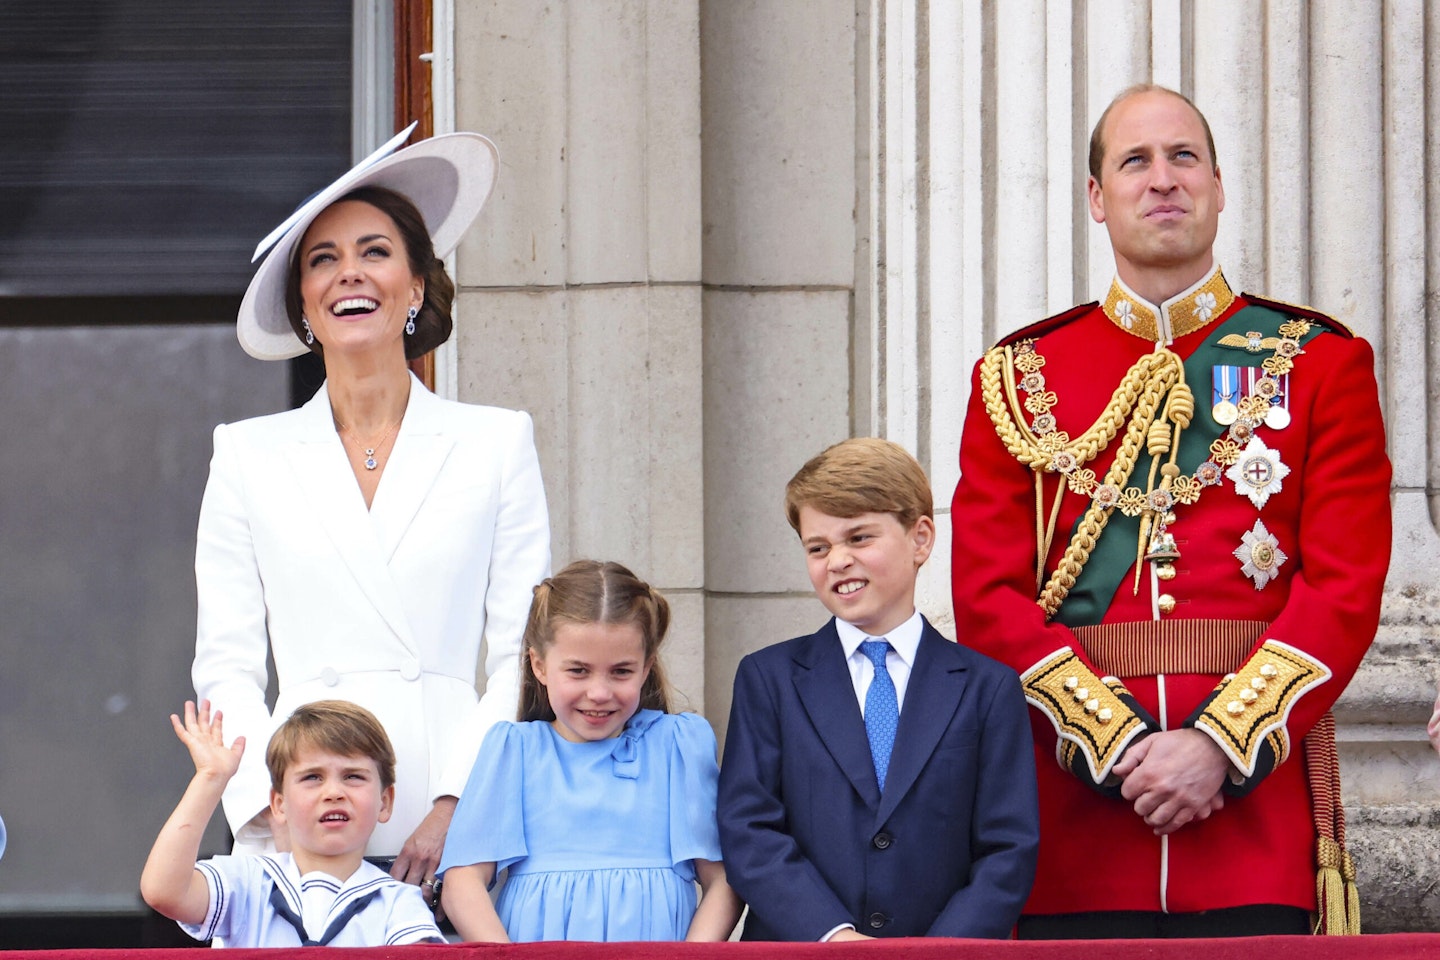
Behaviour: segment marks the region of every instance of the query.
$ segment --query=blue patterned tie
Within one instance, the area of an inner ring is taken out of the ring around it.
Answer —
[[[874,676],[866,694],[864,719],[879,788],[883,794],[890,757],[897,732],[899,710],[897,693],[886,664],[886,655],[891,646],[884,640],[862,641],[860,651],[874,664]]]

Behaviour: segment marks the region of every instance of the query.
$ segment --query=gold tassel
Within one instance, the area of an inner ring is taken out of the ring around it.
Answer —
[[[1342,935],[1347,932],[1346,909],[1347,904],[1345,884],[1342,874],[1342,851],[1335,841],[1327,837],[1320,837],[1317,841],[1317,905],[1320,912],[1318,932],[1327,935]]]
[[[1359,935],[1361,931],[1359,898],[1355,864],[1349,852],[1345,851],[1342,856],[1341,876],[1344,880],[1346,911],[1345,933],[1349,935]]]
[[[1157,471],[1160,467],[1162,455],[1170,453],[1169,462],[1164,470],[1166,479],[1161,482],[1164,489],[1170,489],[1170,480],[1180,472],[1174,465],[1179,451],[1180,430],[1189,425],[1193,417],[1193,396],[1184,379],[1183,362],[1172,354],[1178,377],[1168,394],[1160,415],[1153,420],[1147,431],[1147,451],[1152,458],[1146,489],[1147,495],[1155,489]],[[1144,559],[1148,551],[1150,534],[1154,523],[1152,513],[1148,508],[1141,517],[1132,594],[1137,596],[1141,582]]]
[[[1342,802],[1338,755],[1335,746],[1335,725],[1333,715],[1326,713],[1314,726],[1303,740],[1304,765],[1311,796],[1313,817],[1317,836],[1316,856],[1317,876],[1317,916],[1316,933],[1330,935],[1358,934],[1360,930],[1359,901],[1354,861],[1345,846],[1345,820]]]

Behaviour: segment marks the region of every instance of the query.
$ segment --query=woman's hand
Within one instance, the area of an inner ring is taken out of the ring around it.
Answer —
[[[405,842],[392,867],[391,876],[404,882],[423,886],[427,901],[432,900],[432,887],[450,823],[457,801],[454,796],[445,796],[436,800],[431,810]]]

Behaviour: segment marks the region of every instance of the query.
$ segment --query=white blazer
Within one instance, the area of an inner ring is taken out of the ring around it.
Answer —
[[[223,711],[225,737],[247,736],[243,764],[224,794],[225,814],[239,842],[265,839],[242,828],[268,804],[269,778],[263,759],[272,730],[300,704],[330,697],[356,702],[377,714],[397,750],[396,812],[372,837],[367,855],[394,856],[439,795],[460,795],[485,732],[495,720],[514,719],[518,695],[518,657],[533,586],[549,573],[549,524],[530,417],[525,413],[439,400],[413,377],[408,405],[369,512],[336,430],[325,386],[301,409],[216,427],[212,464],[199,518],[196,554],[198,625],[192,677],[197,694]],[[273,716],[266,705],[267,649],[273,653],[279,689]],[[474,683],[484,640],[486,693],[478,699]]]

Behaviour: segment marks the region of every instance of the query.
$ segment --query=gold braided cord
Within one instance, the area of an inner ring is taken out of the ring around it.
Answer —
[[[1061,434],[1038,438],[1025,422],[1015,384],[1014,352],[1009,346],[991,350],[982,361],[980,373],[981,397],[997,434],[1012,456],[1036,472],[1037,582],[1040,578],[1066,486],[1062,478],[1048,524],[1044,519],[1043,475],[1054,467],[1056,453],[1064,452],[1073,456],[1075,468],[1094,458],[1113,441],[1122,423],[1126,423],[1125,436],[1102,483],[1123,489],[1133,472],[1142,444],[1157,461],[1168,452],[1172,464],[1178,451],[1179,431],[1193,419],[1194,399],[1184,380],[1182,360],[1172,351],[1161,347],[1139,358],[1129,369],[1099,417],[1081,437],[1071,442]],[[1048,618],[1053,617],[1079,577],[1109,519],[1110,507],[1092,500],[1051,579],[1040,588],[1037,600]],[[1174,472],[1166,469],[1160,485],[1168,490]],[[1146,538],[1142,524],[1141,550]],[[1154,470],[1148,487],[1154,488]]]
[[[1044,528],[1044,488],[1043,483],[1044,473],[1040,471],[1034,471],[1036,502],[1036,588],[1037,596],[1044,582],[1044,565],[1048,552],[1044,546],[1047,541],[1046,532]]]
[[[1179,453],[1181,432],[1192,423],[1194,411],[1194,396],[1182,375],[1167,393],[1163,415],[1151,424],[1147,437],[1147,450],[1153,458],[1148,479],[1147,494],[1155,489],[1157,468],[1162,475],[1160,488],[1168,493],[1172,491],[1174,479],[1181,473],[1176,463]],[[1150,534],[1154,525],[1155,515],[1148,511],[1142,515],[1137,543],[1137,550],[1132,595],[1138,595],[1145,557],[1148,550]],[[1161,456],[1168,452],[1169,460],[1161,467]]]
[[[1175,363],[1160,367],[1149,380],[1134,405],[1134,412],[1124,438],[1104,482],[1122,488],[1134,470],[1137,454],[1164,396],[1177,379],[1182,379],[1182,367],[1177,355],[1163,350]],[[1048,619],[1053,617],[1076,582],[1107,523],[1111,511],[1093,500],[1077,528],[1068,548],[1037,600]]]
[[[1048,558],[1058,523],[1060,511],[1066,488],[1066,482],[1062,479],[1057,485],[1048,523],[1046,527],[1040,556],[1042,565],[1042,578],[1044,558]],[[1044,473],[1036,473],[1037,478],[1042,478]],[[1041,584],[1037,582],[1037,595]]]
[[[1045,443],[1044,438],[1036,436],[1021,416],[1018,424],[1011,414],[1012,409],[1018,414],[1024,407],[1016,395],[1013,348],[1006,347],[989,350],[981,365],[981,390],[987,413],[1006,447],[1013,456],[1032,469],[1045,469],[1061,446]],[[1091,427],[1078,438],[1063,443],[1063,450],[1073,455],[1078,465],[1083,465],[1108,447],[1131,412],[1137,399],[1157,370],[1167,367],[1175,355],[1166,349],[1145,355],[1133,365],[1114,392],[1109,403]]]

